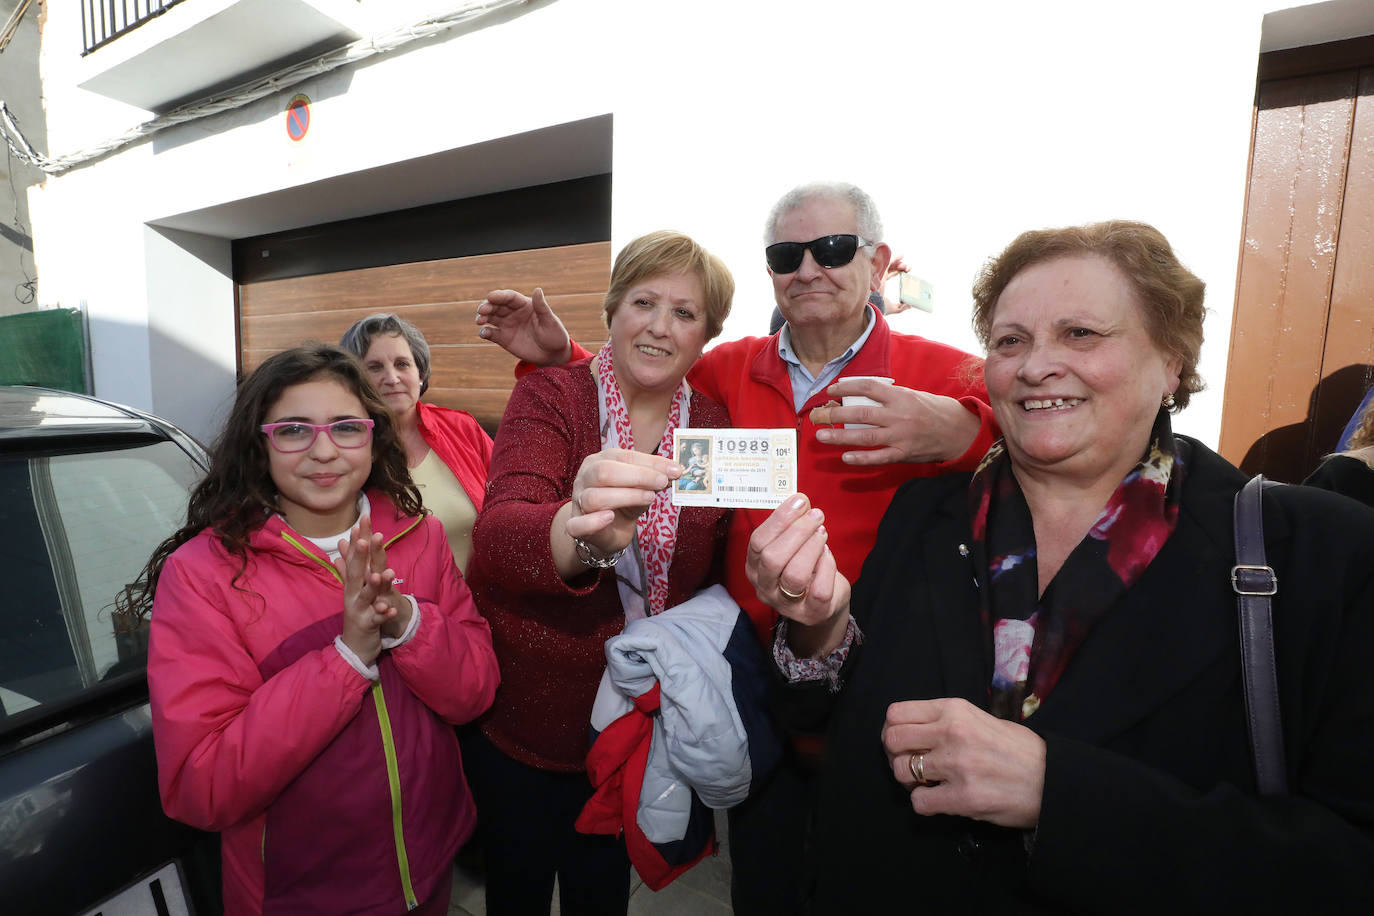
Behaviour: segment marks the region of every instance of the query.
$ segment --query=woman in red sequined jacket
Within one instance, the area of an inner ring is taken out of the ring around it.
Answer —
[[[629,865],[621,838],[578,835],[573,822],[593,791],[585,772],[591,709],[605,664],[604,643],[622,630],[627,620],[657,614],[716,580],[728,513],[722,508],[673,506],[670,485],[684,470],[672,457],[674,428],[728,426],[725,409],[690,389],[683,379],[707,341],[719,333],[733,294],[733,279],[720,261],[680,233],[658,232],[633,240],[617,257],[604,306],[611,339],[596,357],[527,375],[515,387],[495,441],[486,501],[474,532],[474,553],[468,576],[479,606],[490,621],[504,679],[494,707],[463,745],[482,824],[489,912],[548,912],[556,875],[564,911],[624,912],[628,899]]]

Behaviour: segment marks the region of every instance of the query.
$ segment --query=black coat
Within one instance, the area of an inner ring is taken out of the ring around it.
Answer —
[[[971,550],[966,474],[914,481],[895,495],[854,592],[852,608],[865,642],[851,657],[839,696],[817,687],[790,690],[783,713],[800,731],[828,724],[828,751],[818,778],[807,851],[813,912],[871,912],[895,904],[915,913],[1140,912],[1374,912],[1374,675],[1374,511],[1323,492],[1299,487],[1273,488],[1263,500],[1268,558],[1280,581],[1274,610],[1276,654],[1291,795],[1258,799],[1244,716],[1236,605],[1229,578],[1233,561],[1232,499],[1246,477],[1208,448],[1179,437],[1188,462],[1178,527],[1140,579],[1089,633],[1051,694],[1026,724],[1046,739],[1047,759],[1040,821],[1029,858],[1025,833],[961,818],[917,816],[892,774],[879,738],[887,706],[897,700],[961,696],[986,709],[991,670],[984,644]]]
[[[1339,454],[1328,457],[1303,481],[1304,485],[1317,487],[1335,492],[1374,507],[1374,468],[1359,458]]]

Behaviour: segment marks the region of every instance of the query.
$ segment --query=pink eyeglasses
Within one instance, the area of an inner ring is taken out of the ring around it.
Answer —
[[[339,420],[326,424],[314,424],[297,421],[291,421],[263,424],[260,428],[268,437],[274,449],[283,453],[301,452],[311,448],[321,432],[327,432],[330,439],[337,447],[349,449],[364,447],[370,442],[375,421],[369,418]]]

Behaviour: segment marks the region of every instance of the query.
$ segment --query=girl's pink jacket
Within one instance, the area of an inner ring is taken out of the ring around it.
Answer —
[[[160,576],[152,616],[148,671],[161,796],[167,814],[201,829],[222,831],[225,913],[399,914],[430,896],[452,867],[452,857],[474,828],[475,815],[452,725],[472,720],[490,706],[499,680],[488,624],[477,612],[437,520],[403,517],[380,492],[368,491],[373,528],[385,535],[387,565],[397,573],[397,589],[416,598],[422,618],[411,640],[380,655],[377,683],[358,674],[333,647],[342,623],[342,584],[326,556],[275,516],[251,535],[248,567],[238,579],[239,562],[206,530],[169,556]]]

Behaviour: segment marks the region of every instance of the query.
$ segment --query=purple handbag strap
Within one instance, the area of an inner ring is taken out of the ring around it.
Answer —
[[[1285,757],[1273,641],[1271,597],[1277,593],[1277,578],[1266,560],[1262,521],[1262,492],[1265,487],[1278,485],[1257,474],[1237,493],[1234,504],[1234,528],[1236,563],[1232,571],[1232,584],[1237,596],[1240,640],[1247,720],[1259,793],[1268,796],[1287,794]]]

